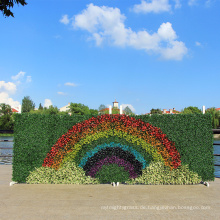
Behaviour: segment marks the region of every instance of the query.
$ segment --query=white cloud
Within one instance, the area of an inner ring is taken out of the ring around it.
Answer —
[[[138,4],[134,5],[134,9],[133,7],[134,12],[139,13],[152,13],[150,12],[156,13],[167,12],[171,11],[171,5],[169,4],[169,0],[154,0],[148,1],[142,0],[141,3],[142,4]]]
[[[57,39],[61,39],[62,38],[61,35],[55,35],[54,38]]]
[[[22,80],[24,81],[22,82],[25,82],[24,79],[25,81],[24,75],[25,77],[26,72],[21,71],[16,75],[11,77],[12,81],[13,79],[17,85],[21,84]],[[32,80],[31,76],[27,76],[26,78],[26,83],[30,83]]]
[[[14,101],[10,96],[10,94],[14,94],[17,90],[17,88],[15,84],[11,82],[0,81],[0,103],[4,103],[9,105],[14,108],[20,108],[20,103],[18,101]]]
[[[63,15],[61,19],[59,21],[64,24],[66,25],[69,24],[70,20],[68,17],[68,15]]]
[[[102,45],[105,41],[116,46],[120,46],[122,47],[127,46],[132,47],[136,49],[144,50],[149,53],[153,53],[161,55],[162,58],[167,59],[177,60],[181,60],[187,52],[187,48],[183,42],[177,40],[177,36],[176,33],[169,22],[161,24],[157,32],[151,34],[146,31],[141,31],[135,32],[130,29],[132,28],[126,28],[124,24],[126,17],[122,14],[118,8],[113,8],[104,6],[100,7],[92,4],[89,4],[85,10],[80,14],[76,15],[73,22],[73,26],[87,31],[91,34],[91,38],[95,41],[97,46]]]
[[[11,98],[10,98],[8,93],[4,92],[0,92],[0,103],[4,103],[9,105],[14,108],[20,107],[20,103],[17,101],[15,101]]]
[[[68,86],[76,87],[77,85],[74,83],[68,82],[63,85]]]
[[[177,37],[176,33],[175,32],[172,27],[172,24],[168,22],[167,23],[163,23],[159,28],[157,34],[158,32],[158,36],[163,40],[168,41],[172,41],[176,39]]]
[[[170,42],[168,47],[164,48],[161,48],[160,51],[161,54],[164,59],[169,60],[182,60],[184,54],[185,55],[187,53],[187,49],[184,44],[185,43],[177,41],[173,41],[171,42]]]
[[[0,81],[0,92],[4,92],[11,93],[11,94],[15,93],[17,89],[15,84],[11,82],[6,83],[5,81]]]
[[[196,41],[195,44],[196,46],[201,47],[202,45],[200,42]]]
[[[62,95],[66,95],[66,93],[62,92],[57,92],[57,94]]]
[[[50,108],[48,107],[52,105],[52,101],[49,99],[45,99],[44,103],[44,107],[48,108]]]
[[[12,79],[12,80],[16,81],[22,79],[26,73],[22,71],[21,71],[16,75],[11,77]]]
[[[102,36],[101,35],[97,33],[93,33],[93,38],[95,39],[97,47],[98,46],[100,46],[102,44],[103,40]]]
[[[175,9],[180,8],[181,8],[182,4],[181,6],[180,0],[174,0],[175,2]]]
[[[189,6],[192,6],[197,4],[197,0],[189,0],[188,3]]]
[[[20,110],[20,102],[13,100],[14,99],[9,96],[15,94],[17,90],[17,86],[21,83],[20,80],[24,80],[24,77],[26,73],[22,71],[21,71],[16,75],[10,78],[16,82],[10,82],[0,81],[0,103],[4,103],[8,104],[12,107],[15,108],[19,108]],[[32,80],[31,81],[31,76],[27,76],[26,79],[26,83],[30,83]]]
[[[214,1],[215,0],[206,0],[205,5],[206,7],[210,7]]]
[[[216,1],[214,0],[206,0],[204,3],[204,1],[201,3],[201,1],[197,0],[188,0],[188,5],[191,6],[198,6],[200,4],[203,4],[206,8],[207,6],[207,8],[212,6],[212,4]]]
[[[130,111],[135,112],[135,108],[130,104],[122,104],[122,109],[124,110],[127,106],[132,110]]]
[[[104,39],[105,38],[109,36],[111,36],[111,40],[113,40],[115,45],[119,45],[121,46],[126,42],[126,38],[128,34],[129,30],[124,27],[124,24],[125,16],[121,14],[119,9],[117,8],[106,7],[106,6],[99,7],[92,4],[89,4],[86,10],[85,10],[80,14],[76,15],[73,24],[74,27],[86,30],[91,33],[93,37],[96,41],[97,45],[100,45]]]
[[[26,81],[28,83],[32,82],[32,77],[31,76],[27,76]]]

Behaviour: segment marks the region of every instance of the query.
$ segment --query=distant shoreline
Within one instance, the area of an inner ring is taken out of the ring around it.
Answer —
[[[0,134],[0,137],[5,137],[12,136],[13,138],[14,134]],[[220,140],[220,134],[214,134],[213,137],[215,140]]]
[[[0,134],[0,137],[3,137],[14,136],[13,134],[6,134],[2,133],[4,134]]]
[[[214,139],[220,139],[220,134],[215,134],[213,135]]]

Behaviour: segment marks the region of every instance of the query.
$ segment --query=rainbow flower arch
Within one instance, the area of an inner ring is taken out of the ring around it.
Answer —
[[[171,169],[175,169],[181,165],[180,155],[175,146],[174,142],[170,141],[160,128],[155,127],[139,119],[124,115],[107,115],[107,114],[91,118],[75,125],[65,134],[61,136],[44,159],[43,166],[54,168],[57,170],[70,160],[76,162],[76,164],[84,169],[87,176],[95,177],[96,173],[102,169],[103,165],[116,164],[129,172],[129,178],[135,178],[141,175],[143,169],[151,163],[149,162],[162,162]]]

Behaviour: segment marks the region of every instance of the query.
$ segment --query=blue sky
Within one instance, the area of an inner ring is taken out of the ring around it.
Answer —
[[[41,104],[47,106],[51,104],[60,108],[71,102],[82,103],[96,110],[101,104],[109,105],[116,99],[120,105],[128,106],[138,114],[148,113],[152,108],[168,109],[173,108],[180,110],[187,106],[207,107],[220,107],[219,99],[220,65],[220,30],[219,26],[220,16],[220,0],[134,0],[130,1],[124,0],[48,0],[27,0],[28,6],[13,7],[15,18],[5,18],[0,15],[0,103],[4,102],[15,107],[21,104],[24,96],[30,96],[37,108]]]

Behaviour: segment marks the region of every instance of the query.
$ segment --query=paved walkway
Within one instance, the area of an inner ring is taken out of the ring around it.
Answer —
[[[210,188],[203,185],[182,185],[184,186],[170,185],[161,186],[155,185],[150,186],[140,185],[121,185],[117,187],[113,187],[109,185],[39,185],[17,184],[10,187],[9,184],[11,180],[12,165],[0,165],[0,220],[33,220],[37,219],[41,220],[48,219],[46,220],[81,219],[220,219],[220,179],[216,179],[214,182],[210,182]]]

